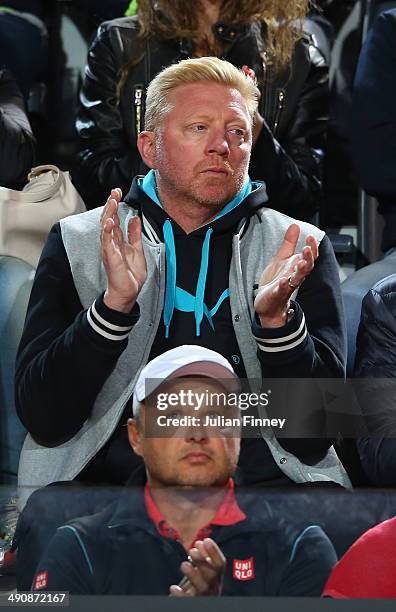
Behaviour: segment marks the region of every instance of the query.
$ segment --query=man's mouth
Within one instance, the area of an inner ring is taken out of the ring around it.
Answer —
[[[189,453],[188,453],[182,457],[183,460],[187,460],[189,463],[194,464],[199,464],[206,463],[212,459],[210,457],[207,453],[199,451],[193,451]]]
[[[211,168],[206,169],[202,172],[207,173],[212,173],[222,175],[228,175],[228,171],[223,167],[219,168],[217,167],[213,167]]]

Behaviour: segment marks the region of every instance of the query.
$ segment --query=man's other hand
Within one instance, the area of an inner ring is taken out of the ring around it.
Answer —
[[[135,217],[128,222],[128,241],[125,241],[120,225],[118,213],[118,207],[122,197],[122,191],[118,188],[112,190],[101,216],[101,253],[108,280],[107,287],[104,297],[104,302],[108,307],[121,312],[128,313],[132,310],[141,289],[146,279],[147,273],[146,259],[144,254],[141,236],[141,222],[139,217]]]
[[[295,253],[300,232],[299,225],[293,224],[287,230],[280,248],[263,272],[261,276],[257,295],[254,302],[254,308],[260,320],[262,327],[280,327],[286,325],[291,296],[313,269],[315,261],[318,256],[318,245],[316,240],[312,235],[306,237],[306,245],[300,253]]]
[[[186,561],[181,564],[181,570],[184,575],[188,579],[183,586],[173,585],[170,588],[170,595],[178,597],[213,596],[217,596],[221,594],[223,577],[226,564],[226,559],[217,544],[210,538],[206,538],[202,541],[196,540],[194,547],[188,550],[191,561]]]

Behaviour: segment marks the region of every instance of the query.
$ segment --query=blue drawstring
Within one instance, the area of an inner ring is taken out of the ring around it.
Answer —
[[[194,312],[195,306],[195,295],[192,295],[186,291],[177,286],[176,287],[175,300],[175,304],[174,308],[182,312]],[[214,331],[214,326],[212,318],[216,314],[218,310],[226,299],[230,297],[229,289],[225,289],[221,295],[213,308],[209,309],[205,303],[203,304],[204,312],[204,316],[206,316],[211,327]]]
[[[224,300],[229,297],[229,289],[224,290],[214,307],[209,311],[204,301],[208,268],[210,241],[213,231],[212,226],[207,230],[204,241],[201,254],[201,262],[195,297],[176,286],[177,267],[175,242],[173,229],[171,221],[167,219],[163,226],[163,232],[166,255],[166,281],[163,318],[165,329],[165,337],[169,339],[169,331],[175,307],[179,310],[191,313],[193,299],[196,327],[196,336],[200,336],[200,329],[204,314],[208,319],[209,323],[214,331],[213,317]],[[138,185],[158,206],[163,207],[158,197],[156,179],[154,170],[150,170],[143,179],[138,179]],[[234,199],[224,207],[216,217],[215,221],[220,218],[238,206],[252,191],[253,187],[258,188],[261,183],[253,184],[248,178],[243,187]]]
[[[200,270],[197,284],[195,302],[194,307],[196,327],[196,336],[200,336],[200,328],[203,317],[204,309],[204,297],[206,286],[206,280],[208,268],[210,240],[213,230],[210,226],[206,233],[202,249]]]
[[[211,322],[211,318],[215,315],[222,304],[224,300],[230,297],[230,293],[229,289],[225,289],[219,298],[217,302],[213,308],[208,312],[209,317],[209,322]],[[213,323],[212,326],[213,328]]]
[[[165,328],[165,337],[169,339],[169,332],[175,306],[176,290],[176,253],[173,229],[169,219],[163,224],[163,232],[166,251],[166,260],[167,264],[166,275],[166,284],[163,317]],[[196,336],[200,336],[200,328],[204,313],[204,309],[213,328],[210,314],[205,307],[204,301],[204,297],[206,286],[206,280],[208,268],[210,239],[214,229],[209,228],[206,233],[202,249],[200,270],[198,279],[194,304],[194,309],[196,325]]]
[[[170,325],[173,315],[175,305],[176,283],[176,253],[174,235],[172,225],[168,218],[163,225],[163,231],[166,253],[166,261],[167,265],[166,270],[166,285],[164,305],[163,315],[163,319],[165,327],[165,337],[168,338]]]

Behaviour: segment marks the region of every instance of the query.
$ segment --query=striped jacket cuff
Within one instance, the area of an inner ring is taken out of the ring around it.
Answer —
[[[261,357],[272,361],[275,357],[282,360],[284,356],[288,358],[294,353],[298,354],[306,345],[308,334],[306,326],[304,313],[298,303],[292,302],[291,306],[294,310],[294,314],[290,321],[284,326],[276,328],[262,328],[256,314],[252,324],[252,332],[257,344]]]
[[[111,309],[107,307],[103,300],[104,293],[98,297],[87,311],[86,314],[87,321],[91,329],[95,331],[98,335],[107,340],[119,342],[127,339],[131,330],[139,318],[139,307],[137,303],[129,314],[122,313]]]

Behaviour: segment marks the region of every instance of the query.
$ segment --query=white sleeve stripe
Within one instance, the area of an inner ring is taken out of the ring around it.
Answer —
[[[240,239],[241,235],[242,235],[246,225],[246,220],[245,223],[244,222],[238,234],[238,239]]]
[[[258,348],[264,352],[274,353],[277,352],[281,352],[293,349],[294,348],[303,342],[307,335],[307,329],[305,329],[304,334],[299,339],[292,343],[277,347],[269,347],[258,344]]]
[[[133,326],[120,326],[110,323],[98,314],[98,313],[95,306],[95,301],[92,305],[90,310],[91,310],[94,317],[97,321],[110,330],[117,331],[129,331],[131,330]]]
[[[87,314],[87,319],[90,325],[94,330],[95,331],[102,336],[110,340],[120,341],[128,337],[129,333],[119,336],[105,332],[100,327],[96,325],[92,319],[90,312],[88,309]]]
[[[149,238],[154,242],[158,244],[160,241],[156,233],[144,215],[142,215],[143,223],[143,225],[147,233]]]
[[[275,338],[270,338],[258,337],[254,336],[257,342],[264,342],[267,344],[276,344],[282,342],[286,342],[295,338],[299,335],[300,335],[305,325],[305,317],[303,312],[302,314],[302,320],[298,330],[286,336]]]

